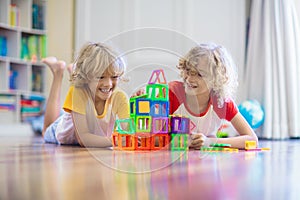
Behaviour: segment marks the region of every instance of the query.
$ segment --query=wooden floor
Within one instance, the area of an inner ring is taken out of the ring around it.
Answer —
[[[267,199],[273,200],[300,199],[300,140],[278,141],[260,141],[260,147],[270,147],[271,151],[227,153],[218,153],[194,151],[182,152],[163,151],[149,152],[133,152],[115,151],[108,149],[88,149],[71,146],[60,146],[43,143],[41,137],[15,136],[1,136],[0,145],[0,200],[13,199],[23,199],[34,200],[49,199],[53,200],[60,199],[114,199],[118,200],[125,199],[133,200],[138,199],[144,200],[151,199],[234,199]]]

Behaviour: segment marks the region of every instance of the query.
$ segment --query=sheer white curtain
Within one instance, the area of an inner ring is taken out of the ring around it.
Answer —
[[[250,25],[248,43],[246,68],[245,72],[247,99],[257,99],[263,105],[265,112],[265,120],[262,129],[258,134],[259,138],[278,139],[284,139],[294,137],[300,137],[300,57],[300,38],[299,23],[293,0],[252,0],[250,19]]]

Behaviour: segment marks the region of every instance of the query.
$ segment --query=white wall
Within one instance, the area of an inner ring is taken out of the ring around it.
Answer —
[[[136,0],[77,0],[76,4],[75,37],[75,45],[76,51],[85,41],[109,41],[110,44],[124,53],[125,52],[128,64],[128,74],[131,78],[127,91],[129,93],[133,91],[136,87],[147,82],[152,70],[158,68],[164,68],[168,81],[178,78],[178,74],[175,68],[179,58],[197,43],[210,42],[214,42],[224,45],[232,54],[239,68],[240,74],[243,73],[244,63],[245,45],[246,13],[247,0]]]
[[[68,63],[72,62],[74,45],[74,4],[73,0],[51,0],[47,2],[47,25],[48,47],[48,56],[54,56],[61,60],[65,60],[67,64]],[[61,104],[63,104],[66,95],[70,84],[69,80],[69,76],[67,72],[65,72],[62,88]],[[49,93],[53,77],[51,71],[47,68],[47,74],[45,82],[46,88],[46,94],[49,95]]]

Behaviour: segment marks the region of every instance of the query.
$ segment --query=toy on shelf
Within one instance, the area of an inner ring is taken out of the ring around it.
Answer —
[[[190,119],[186,117],[177,115],[169,115],[169,100],[168,96],[169,90],[163,69],[154,70],[146,86],[146,94],[130,98],[130,119],[120,119],[116,120],[114,131],[112,138],[112,144],[114,149],[125,150],[158,150],[162,149],[179,150],[188,150],[188,134],[190,134]]]

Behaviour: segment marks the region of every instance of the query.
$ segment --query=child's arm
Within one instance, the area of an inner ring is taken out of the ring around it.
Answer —
[[[83,115],[73,112],[72,115],[72,117],[75,129],[75,134],[80,146],[85,147],[100,147],[102,148],[107,147],[111,147],[112,145],[112,141],[110,136],[101,136],[90,133],[88,127],[85,114]]]
[[[239,148],[244,148],[245,146],[245,141],[252,140],[250,141],[255,141],[258,145],[258,139],[254,131],[250,126],[243,116],[242,116],[240,112],[238,112],[231,121],[231,123],[236,130],[239,134],[239,136],[228,138],[218,138],[221,139],[228,139],[224,141],[229,141],[224,143],[228,143],[231,144],[232,147]],[[222,141],[223,140],[218,141],[219,143],[223,143]]]
[[[258,140],[256,135],[253,130],[249,125],[242,115],[238,112],[231,121],[231,122],[233,126],[239,134],[239,136],[232,137],[226,138],[210,138],[201,133],[194,135],[191,136],[190,147],[193,148],[199,149],[202,145],[208,146],[211,144],[220,143],[224,143],[229,144],[234,148],[241,148],[241,149],[245,147],[245,141],[250,141],[248,140],[255,141],[258,145]]]

